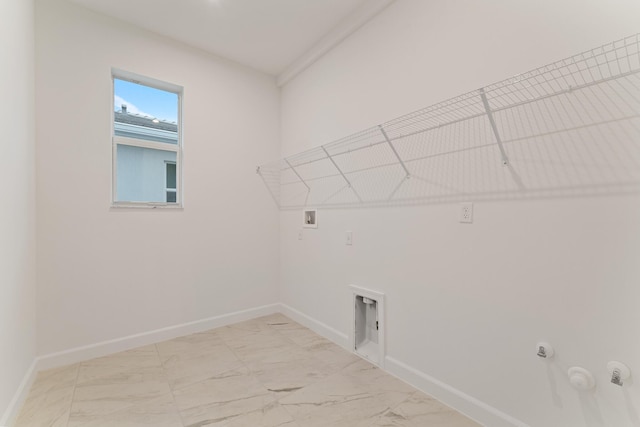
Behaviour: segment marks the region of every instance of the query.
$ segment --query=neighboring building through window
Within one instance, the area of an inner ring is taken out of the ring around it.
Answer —
[[[113,201],[114,206],[180,206],[182,201],[181,192],[181,142],[180,109],[182,89],[177,86],[124,72],[113,71],[114,100],[113,123],[113,153],[114,158],[113,173],[114,178]]]
[[[166,168],[166,189],[165,187],[166,195],[166,202],[171,203],[176,203],[177,196],[176,179],[176,162],[165,162]]]

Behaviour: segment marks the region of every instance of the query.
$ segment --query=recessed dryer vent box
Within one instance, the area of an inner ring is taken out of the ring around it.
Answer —
[[[317,228],[317,210],[315,209],[305,209],[303,212],[303,227],[306,228]]]
[[[352,348],[355,353],[375,364],[383,368],[384,364],[384,294],[355,286],[351,286],[353,302],[353,311],[351,337]]]

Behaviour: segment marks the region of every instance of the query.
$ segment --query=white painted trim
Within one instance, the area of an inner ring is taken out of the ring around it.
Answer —
[[[37,375],[36,365],[37,367],[37,358],[33,360],[33,361],[24,376],[14,396],[0,419],[0,426],[12,426],[15,422],[26,398]]]
[[[280,312],[286,316],[306,327],[312,330],[318,334],[349,351],[349,338],[346,334],[342,333],[323,323],[285,304],[280,303]]]
[[[239,322],[279,312],[279,304],[273,304],[235,312],[196,321],[168,327],[115,339],[37,357],[37,370],[41,371],[84,361],[135,348],[142,346],[149,345],[179,337],[220,327]]]
[[[116,68],[111,68],[112,95],[110,101],[113,105],[110,107],[111,115],[112,157],[111,207],[134,208],[140,207],[145,208],[168,207],[182,209],[184,200],[183,193],[183,146],[183,107],[184,87]],[[167,92],[175,93],[177,97],[177,141],[175,145],[166,143],[143,140],[119,136],[115,136],[114,102],[115,90],[115,79],[124,80],[147,86]],[[161,204],[131,201],[117,202],[117,148],[118,144],[168,151],[176,153],[176,186],[178,190],[176,203],[166,204]]]
[[[422,391],[439,400],[445,404],[464,414],[468,417],[485,426],[490,427],[531,427],[519,420],[449,385],[394,358],[387,356],[385,367],[386,371]]]
[[[115,113],[114,109],[115,97],[115,81],[113,77],[113,70],[112,68],[111,79],[111,96],[109,101],[110,103],[109,112],[110,110],[110,134],[112,142],[111,183],[111,194],[109,202],[111,206],[117,199],[117,176],[116,169],[117,161],[116,163],[117,153],[117,146],[114,142],[113,137],[115,134]]]
[[[4,426],[8,427],[13,425],[39,371],[56,368],[131,349],[146,345],[150,345],[167,340],[232,324],[280,312],[280,304],[272,304],[226,314],[196,321],[185,323],[125,337],[102,342],[36,357],[24,377],[11,402],[0,419],[0,427]]]
[[[354,352],[364,358],[384,369],[386,360],[385,328],[386,324],[385,319],[385,295],[380,292],[364,288],[354,285],[349,285],[351,292],[351,320],[349,334],[350,351]],[[357,296],[361,296],[375,300],[377,304],[378,320],[379,324],[378,329],[378,359],[377,363],[364,357],[363,355],[356,351],[355,320],[355,304]]]
[[[382,369],[467,416],[486,427],[531,427],[525,423],[477,399],[394,358],[386,356],[384,365]],[[351,346],[351,336],[338,331],[327,325],[281,302],[280,312],[299,323],[353,353]],[[350,289],[360,295],[369,291],[352,285]]]
[[[184,207],[177,204],[178,203],[156,202],[115,202],[109,207],[114,210],[123,209],[155,209],[184,210]]]
[[[364,2],[363,6],[357,9],[344,19],[310,49],[291,64],[281,73],[277,76],[277,86],[282,87],[340,43],[372,19],[388,6],[396,0],[369,0]]]
[[[157,79],[128,71],[112,67],[111,72],[112,78],[114,78],[140,84],[168,92],[177,93],[175,94],[181,95],[183,91],[183,87],[182,86]]]
[[[1,426],[12,426],[38,372],[87,360],[195,333],[204,331],[279,312],[351,352],[350,343],[351,337],[283,303],[278,303],[240,311],[124,337],[67,350],[38,357],[34,360],[23,379],[11,402],[0,420]],[[486,426],[495,427],[531,427],[523,422],[477,399],[392,357],[385,357],[384,370],[460,412]],[[362,295],[360,288],[357,294]]]

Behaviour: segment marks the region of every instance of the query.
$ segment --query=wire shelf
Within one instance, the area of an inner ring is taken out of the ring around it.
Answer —
[[[280,209],[297,209],[305,206],[328,207],[371,206],[451,202],[470,200],[580,196],[640,192],[640,34],[636,34],[425,108],[316,148],[261,166],[257,170]]]

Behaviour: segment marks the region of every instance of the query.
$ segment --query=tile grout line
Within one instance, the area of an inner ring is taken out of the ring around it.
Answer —
[[[162,371],[164,373],[165,377],[173,402],[175,406],[175,409],[179,417],[182,427],[186,427],[185,422],[183,418],[175,397],[173,388],[169,380],[168,373],[166,370],[159,351],[158,347],[158,343],[153,344],[153,345],[159,360]]]
[[[314,355],[314,351],[307,348],[300,344],[298,344],[293,340],[276,328],[272,328],[277,332],[284,338],[303,349],[309,351],[314,359],[322,361]],[[306,330],[323,339],[334,345],[338,345],[330,340],[320,335],[311,329],[299,323],[285,315],[281,313],[280,314],[288,319],[292,322],[300,325],[302,329]],[[351,362],[341,368],[340,367],[340,371],[345,368],[358,361],[358,360]],[[338,347],[349,354],[354,354],[356,353],[351,353],[347,350],[339,346]],[[287,330],[286,328],[282,330]]]
[[[224,336],[220,334],[220,339],[222,340],[224,345],[231,351],[236,358],[251,375],[253,375],[252,371],[248,365],[246,363],[236,352],[228,343]],[[229,325],[216,329],[221,329],[229,327],[231,325]]]
[[[78,370],[74,387],[72,399],[72,405],[75,400],[75,396],[79,378],[79,374],[83,366],[97,360],[103,360],[121,354],[135,351],[147,346],[146,345],[119,352],[110,354],[110,355],[98,357],[80,362],[78,364]],[[144,401],[146,402],[131,403],[127,406],[113,410],[100,416],[104,417],[112,416],[126,411],[138,405],[149,404],[159,399],[159,397],[157,396]],[[134,374],[145,367],[140,367],[130,368],[125,366],[125,372]],[[83,427],[95,421],[96,420],[85,420],[78,425],[78,427]],[[89,383],[93,380],[104,378],[102,375],[89,379]],[[158,361],[160,362],[159,354],[157,347],[155,350],[158,357]],[[160,363],[160,367],[164,371],[162,364]],[[171,388],[168,383],[167,385],[171,392]],[[69,420],[67,425],[61,427],[68,427]],[[111,375],[109,374],[104,377],[105,378]]]
[[[82,367],[82,362],[81,362],[77,364],[77,368],[76,377],[74,381],[73,390],[70,403],[69,406],[69,413],[67,417],[67,420],[64,427],[68,427],[70,422],[73,405],[75,398],[76,391],[81,367]]]
[[[298,347],[311,353],[311,357],[317,362],[321,361],[313,355],[313,351],[306,348],[303,345],[299,344],[278,329],[267,323],[267,325],[278,333],[279,335]],[[338,375],[345,369],[355,363],[359,362],[359,360],[356,360],[345,365],[318,381],[323,381],[334,376]],[[307,330],[314,334],[320,336],[312,330],[281,313],[280,314],[285,317],[291,322],[295,323],[301,326],[302,329]],[[297,425],[299,424],[299,419],[294,416],[285,405],[281,405],[277,399],[279,405],[288,413]],[[296,390],[296,391],[286,396],[290,396],[299,392],[301,390]],[[304,388],[309,385],[302,387]],[[316,384],[316,382],[312,384]]]
[[[264,387],[267,392],[267,395],[271,393],[266,385],[261,381],[255,375],[252,370],[247,364],[244,359],[241,358],[236,352],[228,343],[224,336],[221,335],[220,337],[224,344],[234,355],[238,361],[240,361],[251,377],[253,377],[260,385]],[[225,328],[231,325],[228,325],[221,328],[216,328],[219,329]],[[264,405],[260,410],[264,411]],[[276,398],[276,402],[278,402],[277,400]],[[294,419],[293,417],[290,418]],[[256,319],[251,319],[254,320]]]
[[[289,416],[294,422],[297,427],[299,424],[298,419],[287,409],[285,405],[280,404],[280,399],[276,398],[276,402]],[[295,345],[300,346],[292,340],[284,335],[279,330],[268,323],[266,323],[268,327],[276,332],[280,336],[288,340]],[[259,382],[268,390],[269,390],[267,386],[261,381],[256,377]],[[288,396],[296,393],[300,390],[296,390],[296,391],[292,393],[287,395]]]
[[[216,336],[221,340],[221,344],[225,346],[235,357],[236,359],[249,374],[252,377],[262,385],[269,392],[268,388],[254,376],[252,371],[245,361],[244,361],[228,343],[224,336],[219,334],[216,331]],[[183,427],[188,427],[185,422],[181,412],[178,408],[177,401],[175,400],[175,396],[173,387],[169,383],[169,386],[172,396],[180,417]],[[201,332],[202,333],[209,333],[229,327],[232,325],[227,325]],[[190,387],[207,381],[213,378],[207,378],[198,381],[189,385],[184,387]],[[163,363],[161,361],[162,369],[166,372],[166,371]],[[158,348],[156,343],[156,351],[160,357]]]
[[[212,333],[218,337],[220,344],[230,352],[244,369],[250,378],[255,381],[267,391],[265,398],[273,398],[273,401],[267,404],[263,402],[262,406],[250,411],[239,413],[232,418],[245,416],[249,414],[261,413],[264,417],[268,408],[278,408],[284,411],[282,415],[288,415],[291,420],[293,426],[299,427],[300,423],[304,423],[305,417],[295,417],[290,410],[294,408],[280,402],[282,399],[295,394],[320,381],[324,381],[343,373],[354,364],[364,361],[372,365],[372,369],[379,369],[382,374],[396,379],[409,386],[413,391],[407,395],[404,399],[376,414],[371,419],[372,422],[377,422],[384,421],[385,415],[396,410],[400,406],[411,401],[412,398],[423,395],[429,399],[438,400],[393,375],[392,375],[363,358],[359,358],[344,365],[336,363],[335,366],[340,366],[340,368],[327,370],[330,374],[309,384],[305,384],[299,389],[278,398],[278,392],[271,391],[267,385],[269,377],[264,378],[261,380],[258,374],[266,369],[261,367],[261,365],[256,365],[257,371],[251,369],[252,360],[253,356],[261,356],[261,346],[247,353],[247,360],[238,354],[245,348],[240,345],[237,350],[229,343],[235,343],[237,339],[239,345],[241,340],[246,338],[250,340],[253,334],[263,334],[268,331],[267,343],[271,340],[275,340],[282,339],[293,346],[291,350],[299,349],[304,350],[314,359],[313,362],[322,362],[323,360],[320,355],[314,355],[315,351],[305,346],[313,342],[307,342],[305,335],[296,335],[296,329],[282,328],[277,328],[278,324],[276,320],[261,319],[255,326],[249,324],[249,328],[230,328],[229,325],[212,329],[206,332]],[[82,370],[91,361],[83,361],[75,365],[76,372],[66,418],[64,416],[59,418],[61,427],[68,427],[72,425],[71,421],[72,409],[75,401],[83,395],[77,391],[79,384],[79,375]],[[162,361],[162,357],[159,348],[159,343],[153,344],[157,359],[160,365],[165,381],[168,386],[174,406],[179,418],[179,422],[182,427],[188,427],[182,412],[179,408],[174,391],[179,391],[179,388],[174,389],[169,379],[170,369],[168,369]],[[292,326],[298,325],[298,323],[284,315],[283,315]],[[316,335],[318,334],[300,324],[301,330],[307,330]],[[453,412],[463,416],[465,415],[445,405],[443,405]],[[85,422],[81,421],[78,427],[84,426]],[[303,344],[297,343],[298,336]],[[368,390],[366,394],[370,395],[372,391]],[[340,350],[349,353],[347,350],[340,348]],[[219,333],[223,330],[230,333]],[[288,332],[293,330],[293,335]],[[189,354],[193,350],[189,348]],[[296,337],[295,341],[291,336]],[[120,411],[115,411],[111,413],[116,413]],[[272,362],[265,362],[268,364]]]
[[[393,406],[394,407],[389,406],[376,417],[375,420],[381,420],[384,415],[390,411],[391,411],[412,398],[418,391],[416,390],[410,394],[407,398]],[[333,377],[342,373],[346,369],[350,366],[356,363],[360,362],[360,359],[355,361],[351,362],[324,378],[323,380]],[[279,330],[278,328],[274,328],[267,323],[267,325],[276,331],[280,335],[294,344],[303,349],[309,350],[297,343]],[[281,406],[291,417],[297,424],[299,420],[291,414],[285,404]],[[308,330],[317,335],[314,331],[302,325],[302,329],[303,328]],[[293,322],[298,323],[291,319],[289,319]],[[362,359],[370,363],[368,360]],[[372,364],[374,367],[376,366]]]
[[[268,393],[272,393],[265,383],[258,378],[247,364],[244,359],[241,358],[232,347],[228,345],[227,341],[222,335],[221,338],[224,342],[227,347],[231,350],[238,359],[246,368],[252,377],[256,379],[267,391]],[[271,325],[267,322],[265,322],[266,326],[273,331],[276,332],[276,335],[283,338],[291,344],[303,349],[303,347]],[[275,400],[274,402],[285,411],[294,422],[297,427],[299,424],[297,418],[293,416],[290,412],[285,406],[280,404],[280,399],[274,396]],[[282,314],[282,316],[286,317],[289,321],[297,323],[293,320]],[[305,327],[301,325],[304,329],[309,329]],[[297,392],[297,391],[286,396],[288,396]],[[261,317],[267,317],[266,315]],[[256,318],[251,320],[257,320]]]
[[[389,408],[381,413],[376,420],[381,420],[387,413],[392,412],[397,408],[401,405],[413,398],[417,394],[421,392],[418,390],[416,390],[410,394],[406,399]]]

